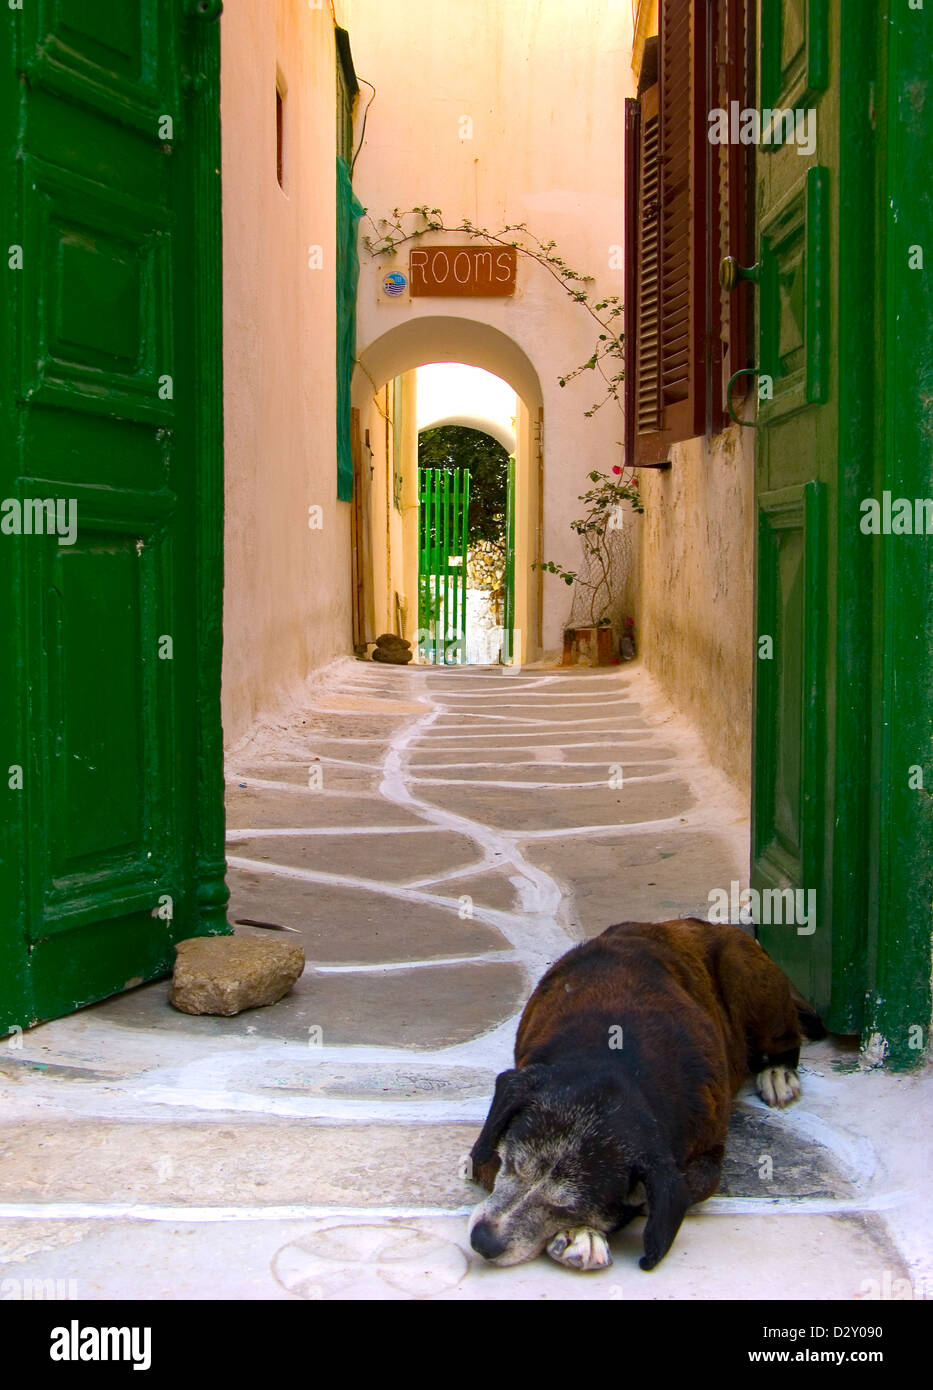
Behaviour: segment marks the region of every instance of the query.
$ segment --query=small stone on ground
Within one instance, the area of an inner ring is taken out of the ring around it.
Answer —
[[[190,938],[177,943],[175,968],[169,998],[174,1007],[184,1013],[232,1016],[246,1009],[271,1005],[283,997],[302,974],[305,962],[304,950],[297,944],[248,936]]]

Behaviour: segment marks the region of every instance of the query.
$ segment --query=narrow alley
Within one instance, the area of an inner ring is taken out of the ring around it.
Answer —
[[[382,669],[345,659],[319,675],[308,707],[259,728],[230,755],[227,772],[231,921],[263,920],[298,933],[309,963],[297,986],[278,1005],[229,1018],[188,1016],[168,1007],[166,981],[141,987],[24,1034],[0,1059],[6,1129],[0,1274],[75,1282],[80,1298],[671,1298],[707,1296],[713,1279],[719,1296],[859,1298],[884,1269],[903,1280],[922,1228],[915,1185],[920,1119],[910,1115],[918,1079],[858,1071],[858,1056],[830,1042],[809,1045],[801,1068],[805,1100],[789,1113],[768,1112],[750,1086],[739,1098],[721,1192],[689,1217],[674,1253],[648,1277],[636,1268],[638,1240],[627,1231],[613,1238],[614,1266],[582,1278],[542,1258],[517,1270],[488,1268],[468,1247],[466,1215],[479,1195],[464,1167],[498,1070],[509,1065],[518,1015],[532,983],[566,948],[617,921],[707,914],[706,886],[738,877],[745,812],[726,782],[708,768],[693,737],[638,670]],[[845,1099],[869,1086],[878,1133],[896,1118],[900,1143],[879,1163],[861,1105],[854,1127]]]
[[[0,1296],[26,1362],[132,1359],[131,1333],[155,1332],[157,1374],[202,1349],[215,1379],[262,1318],[220,1300],[275,1300],[277,1373],[306,1372],[307,1301],[694,1300],[701,1336],[712,1300],[746,1302],[716,1367],[759,1354],[743,1338],[799,1337],[793,1360],[897,1360],[874,1343],[880,1302],[933,1299],[931,1176],[933,989],[933,300],[929,105],[933,4],[904,0],[12,0],[4,8],[0,146],[6,292],[0,299]],[[823,1333],[823,1304],[865,1300],[860,1345]],[[132,1328],[94,1326],[125,1300]]]

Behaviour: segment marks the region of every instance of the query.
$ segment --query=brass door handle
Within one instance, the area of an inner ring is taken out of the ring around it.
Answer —
[[[720,261],[719,270],[719,279],[722,286],[728,293],[734,291],[743,280],[759,283],[760,272],[761,268],[760,262],[748,267],[742,266],[733,256],[726,256]]]

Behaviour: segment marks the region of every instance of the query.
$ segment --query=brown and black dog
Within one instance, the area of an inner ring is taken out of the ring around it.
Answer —
[[[689,1206],[712,1195],[718,1186],[733,1097],[750,1070],[756,1074],[759,1093],[768,1105],[783,1107],[799,1097],[798,1064],[802,1027],[811,1038],[824,1036],[823,1026],[761,946],[738,927],[685,919],[659,923],[621,923],[565,954],[542,978],[523,1012],[515,1043],[515,1068],[499,1075],[489,1114],[471,1155],[474,1175],[492,1193],[473,1213],[469,1231],[474,1250],[496,1265],[518,1264],[546,1250],[557,1262],[583,1271],[611,1264],[607,1236],[637,1215],[647,1214],[641,1269],[651,1270],[669,1250]]]

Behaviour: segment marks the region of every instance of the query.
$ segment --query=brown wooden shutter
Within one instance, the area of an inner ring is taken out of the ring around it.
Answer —
[[[732,254],[742,265],[749,265],[754,256],[751,239],[752,218],[747,204],[751,185],[749,176],[750,148],[738,142],[711,146],[711,201],[718,213],[710,256],[710,282],[712,297],[711,354],[712,359],[711,428],[714,433],[728,423],[726,393],[729,380],[735,371],[751,365],[748,359],[752,305],[752,286],[744,280],[731,294],[722,289],[717,276],[720,258]],[[730,112],[733,100],[741,111],[754,103],[749,43],[748,0],[715,0],[712,38],[713,52],[710,105]],[[740,377],[732,390],[733,404],[742,399],[749,389],[750,377]]]
[[[623,238],[624,262],[623,296],[625,336],[624,341],[624,461],[628,467],[634,462],[636,399],[636,333],[639,250],[639,187],[641,168],[641,102],[637,99],[626,99],[624,104],[625,122],[624,133]]]
[[[626,372],[626,461],[641,467],[667,459],[671,443],[720,431],[727,422],[725,389],[732,374],[748,363],[752,287],[745,281],[731,296],[721,289],[718,276],[720,258],[730,254],[746,265],[751,263],[750,148],[739,143],[713,146],[709,140],[709,111],[714,107],[745,109],[754,102],[749,0],[660,0],[657,81],[626,106],[625,246]],[[748,390],[748,378],[740,378],[731,392],[734,403]]]
[[[651,463],[666,459],[671,444],[706,432],[707,294],[707,102],[705,20],[706,5],[695,0],[659,0],[659,83],[641,96],[641,148],[639,194],[639,241],[635,359],[635,430],[633,463]]]

